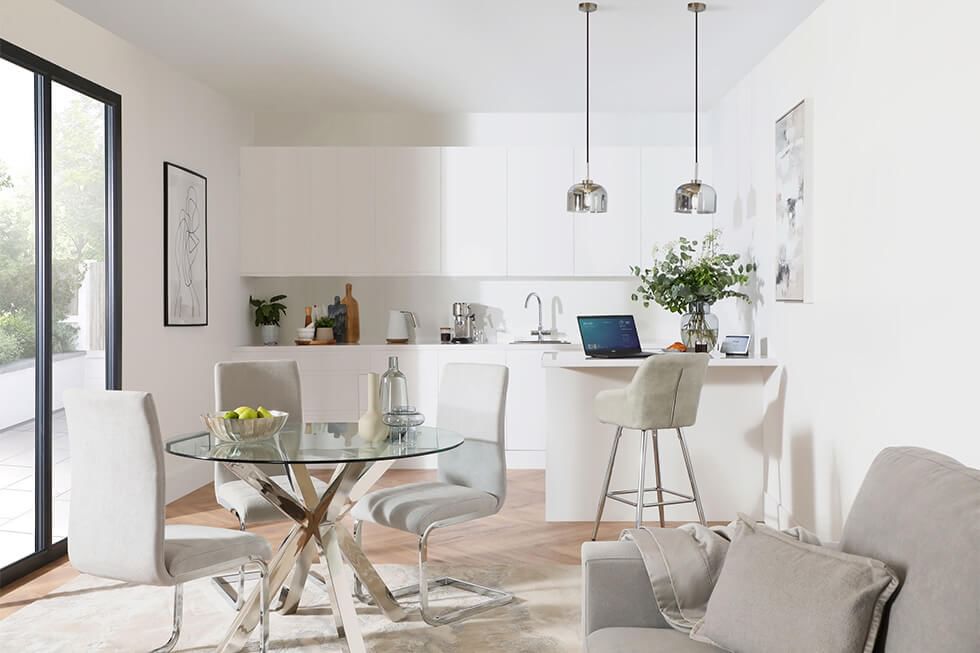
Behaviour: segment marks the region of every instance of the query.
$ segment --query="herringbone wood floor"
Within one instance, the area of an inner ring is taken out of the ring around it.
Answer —
[[[493,517],[437,532],[430,537],[429,560],[459,564],[527,564],[542,563],[579,564],[580,545],[591,537],[592,524],[583,522],[544,522],[544,472],[540,470],[510,470],[508,474],[508,495],[503,510]],[[77,573],[66,559],[61,559],[0,591],[0,619],[44,596],[75,577]],[[212,486],[207,485],[177,500],[167,507],[168,522],[237,528],[237,520],[215,503]],[[415,564],[417,552],[416,538],[410,535],[368,524],[364,533],[364,549],[374,563]],[[382,478],[377,488],[434,479],[434,472],[419,470],[391,470]],[[268,538],[275,548],[288,531],[287,522],[277,522],[249,528]],[[616,539],[623,528],[631,525],[624,522],[602,523],[598,539]],[[656,509],[650,509],[648,519],[656,520]],[[327,472],[314,472],[319,476],[328,479]]]

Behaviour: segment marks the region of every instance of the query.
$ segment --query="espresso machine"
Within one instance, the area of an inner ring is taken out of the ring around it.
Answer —
[[[475,316],[471,308],[469,303],[461,302],[457,302],[453,304],[453,321],[451,342],[461,344],[469,344],[475,342]]]

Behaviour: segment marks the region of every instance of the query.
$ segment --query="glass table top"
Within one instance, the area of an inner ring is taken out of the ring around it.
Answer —
[[[395,435],[376,443],[369,443],[359,436],[357,422],[307,422],[301,428],[287,426],[273,438],[245,443],[220,441],[207,431],[182,436],[166,444],[166,452],[183,457],[222,462],[271,463],[276,464],[301,463],[313,464],[322,463],[365,462],[409,458],[434,454],[454,449],[463,443],[464,437],[455,432],[435,427],[424,426],[416,427],[413,434],[402,435],[400,440]]]

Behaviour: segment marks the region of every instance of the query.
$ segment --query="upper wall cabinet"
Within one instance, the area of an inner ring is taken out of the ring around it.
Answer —
[[[442,273],[447,275],[478,276],[503,276],[507,274],[507,151],[501,147],[452,147],[442,149]]]
[[[577,276],[629,276],[629,266],[639,262],[641,229],[642,198],[641,183],[641,148],[619,147],[603,147],[591,149],[591,178],[603,185],[608,194],[608,211],[602,214],[596,213],[567,214],[574,224],[574,271]],[[583,179],[586,173],[585,150],[575,150],[575,180]]]
[[[336,148],[313,148],[313,173],[310,192],[312,199],[311,225],[305,236],[311,241],[316,250],[311,258],[300,266],[306,274],[319,276],[334,275],[371,274],[376,268],[377,234],[375,215],[375,156],[373,148],[340,147]]]
[[[311,214],[311,201],[309,190],[312,175],[311,152],[310,148],[246,148],[241,151],[241,201],[240,261],[242,274],[273,276],[289,272],[300,273],[293,265],[293,261],[307,259],[313,254],[311,238],[297,238],[296,233],[305,229]]]
[[[508,148],[507,160],[507,273],[512,276],[571,276],[574,271],[573,217],[566,211],[565,198],[567,190],[574,181],[573,148],[527,148]]]
[[[441,153],[439,148],[378,148],[376,152],[376,200],[377,252],[376,271],[380,274],[439,274],[441,270]]]

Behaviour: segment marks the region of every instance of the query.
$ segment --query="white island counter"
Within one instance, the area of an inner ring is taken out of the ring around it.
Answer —
[[[768,384],[776,375],[778,361],[764,358],[714,358],[710,361],[696,425],[685,430],[707,520],[731,520],[739,511],[756,518],[763,518],[763,443]],[[643,359],[588,360],[581,352],[546,352],[541,360],[545,371],[546,455],[546,521],[593,521],[615,427],[601,424],[594,417],[593,400],[598,391],[626,386]],[[624,430],[610,489],[628,489],[637,487],[640,433]],[[687,493],[689,486],[675,433],[662,430],[660,450],[664,487]],[[695,521],[698,517],[693,505],[667,506],[666,517],[669,521]],[[603,520],[633,520],[633,508],[608,500]],[[657,521],[657,508],[649,508],[644,516],[651,524]],[[648,487],[654,487],[652,465],[648,465]],[[656,501],[652,494],[646,501]]]

